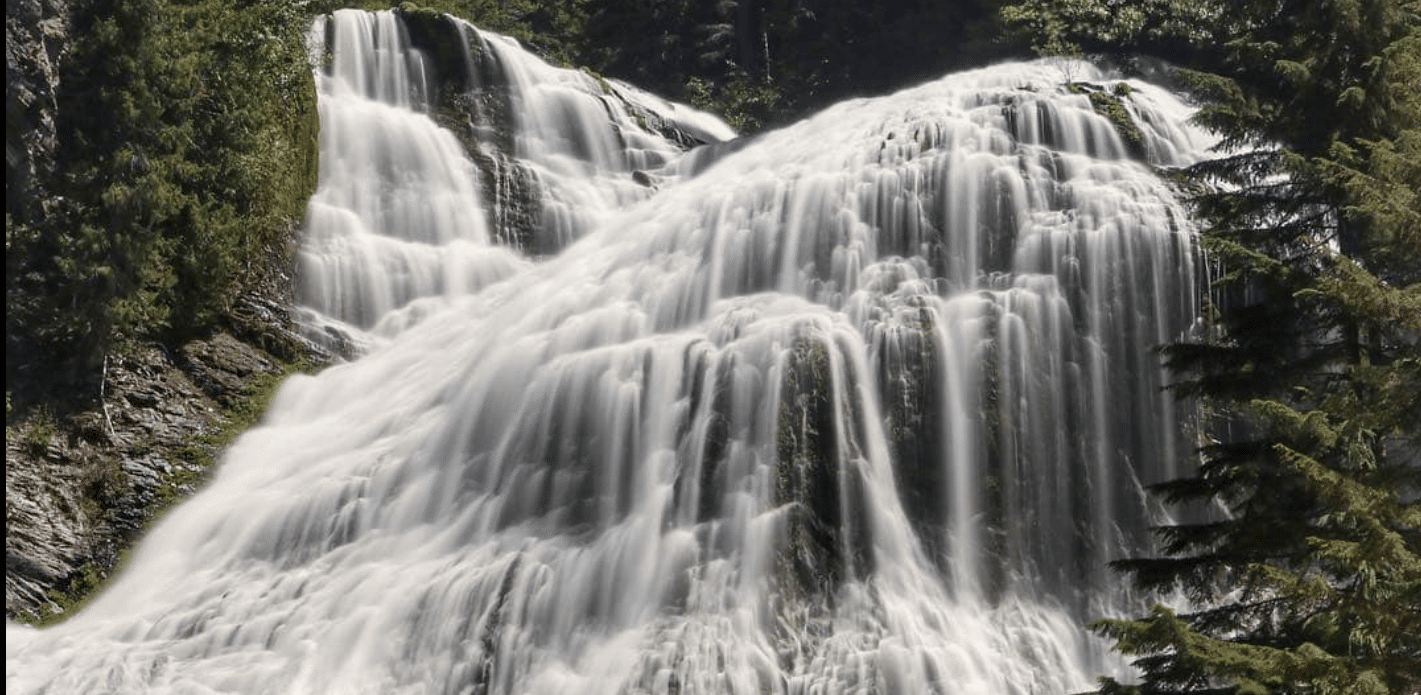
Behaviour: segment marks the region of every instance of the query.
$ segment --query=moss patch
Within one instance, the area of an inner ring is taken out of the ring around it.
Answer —
[[[111,573],[91,561],[85,564],[71,576],[63,588],[51,589],[48,593],[50,604],[31,611],[20,612],[15,617],[18,622],[38,627],[44,627],[60,623],[83,608],[97,594],[97,590],[107,582]]]
[[[150,510],[151,518],[155,521],[168,511],[174,504],[192,494],[208,480],[219,457],[242,433],[257,423],[265,412],[280,385],[289,376],[298,372],[311,371],[311,366],[302,360],[285,365],[279,373],[263,373],[247,384],[222,412],[215,430],[197,435],[176,449],[177,458],[187,465],[174,467],[159,485],[154,503]]]
[[[1126,82],[1118,82],[1109,92],[1100,86],[1077,82],[1066,85],[1069,92],[1086,95],[1097,113],[1107,118],[1120,136],[1132,158],[1143,160],[1146,156],[1145,141],[1143,133],[1128,112],[1122,100],[1129,98],[1133,91]]]

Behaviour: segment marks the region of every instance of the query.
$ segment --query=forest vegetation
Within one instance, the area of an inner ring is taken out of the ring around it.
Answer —
[[[61,66],[54,113],[56,147],[48,175],[38,178],[28,196],[6,196],[7,392],[22,411],[35,404],[60,405],[72,393],[95,398],[104,357],[147,340],[173,346],[220,325],[239,288],[260,282],[261,259],[298,226],[316,182],[317,113],[304,37],[310,17],[288,3],[172,2],[165,0],[88,0],[70,5],[70,44]]]

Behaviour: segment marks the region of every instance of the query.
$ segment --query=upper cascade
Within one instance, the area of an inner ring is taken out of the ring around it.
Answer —
[[[429,311],[427,299],[465,295],[506,277],[524,266],[515,250],[548,254],[578,237],[613,210],[649,196],[653,191],[643,170],[661,167],[694,145],[731,139],[735,134],[717,118],[582,71],[551,67],[504,36],[484,32],[453,16],[343,10],[315,21],[310,40],[322,64],[316,70],[322,128],[319,188],[310,205],[301,255],[301,301],[319,313],[310,320],[349,337],[370,329],[385,336]],[[457,58],[442,62],[430,57],[446,46],[456,46]]]
[[[1190,110],[1163,89],[1075,63],[1012,63],[957,74],[888,96],[845,102],[782,130],[738,140],[717,119],[582,72],[550,67],[503,38],[446,17],[341,11],[315,24],[312,43],[332,47],[332,66],[320,68],[322,174],[303,242],[301,275],[314,326],[363,338],[365,355],[284,385],[265,420],[228,451],[212,484],[154,528],[110,590],[66,624],[40,631],[7,625],[7,692],[640,695],[1067,693],[1128,668],[1080,629],[1083,620],[1119,610],[1129,593],[1104,566],[1142,547],[1157,516],[1140,489],[1190,466],[1186,410],[1171,399],[1155,348],[1192,329],[1202,291],[1192,222],[1157,168],[1192,164],[1211,142],[1185,123]],[[456,65],[430,59],[451,35],[465,48]]]

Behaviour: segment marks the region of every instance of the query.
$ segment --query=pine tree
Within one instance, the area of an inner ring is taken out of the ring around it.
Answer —
[[[68,3],[72,31],[56,99],[57,159],[42,210],[17,222],[16,234],[7,234],[7,383],[19,382],[21,374],[46,374],[46,380],[68,384],[59,391],[92,394],[106,356],[135,341],[176,342],[219,326],[237,290],[256,281],[264,251],[284,244],[282,234],[298,221],[315,186],[318,119],[305,38],[310,19],[295,4],[221,0],[85,0]]]
[[[1137,686],[1102,678],[1100,693],[1421,693],[1421,348],[1421,218],[1416,201],[1421,185],[1421,105],[1414,86],[1421,82],[1421,5],[1413,1],[1368,0],[1199,3],[1155,2],[1133,10],[1065,0],[1015,7],[1006,17],[1054,45],[1150,51],[1152,37],[1168,58],[1187,61],[1182,80],[1203,103],[1196,119],[1224,137],[1219,157],[1187,171],[1208,254],[1215,267],[1211,339],[1168,346],[1165,354],[1182,379],[1175,389],[1210,404],[1212,431],[1197,474],[1154,487],[1166,500],[1187,509],[1212,508],[1196,520],[1159,529],[1163,556],[1115,563],[1141,586],[1165,596],[1182,590],[1190,608],[1178,613],[1159,605],[1145,618],[1094,622],[1142,671]],[[1169,30],[1190,15],[1217,20],[1182,32]]]

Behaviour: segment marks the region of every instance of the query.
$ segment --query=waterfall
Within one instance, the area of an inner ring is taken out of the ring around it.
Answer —
[[[1189,110],[1164,90],[1135,80],[1121,99],[1139,132],[1134,148],[1082,92],[1121,83],[1085,64],[1016,63],[963,72],[885,97],[848,101],[784,129],[740,141],[718,120],[615,81],[544,64],[510,41],[453,19],[342,11],[316,22],[322,166],[300,253],[302,293],[312,333],[346,340],[352,360],[284,384],[264,421],[228,450],[211,484],[152,530],[115,584],[77,617],[46,631],[7,625],[7,692],[658,695],[1066,693],[1128,668],[1080,625],[1124,607],[1128,592],[1103,566],[1143,547],[1153,515],[1140,486],[1181,472],[1191,449],[1153,349],[1188,330],[1198,310],[1192,223],[1155,168],[1192,163],[1207,143],[1183,122]]]

